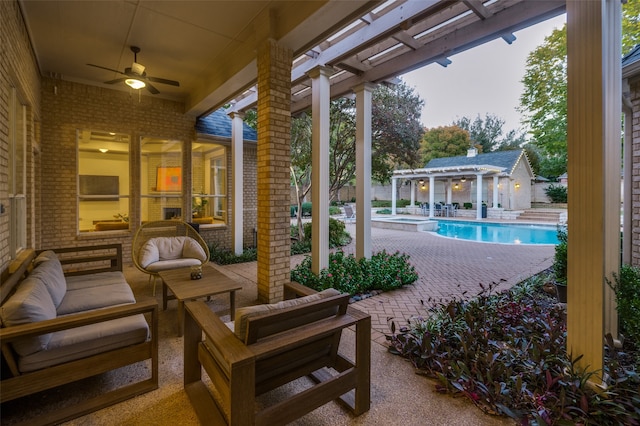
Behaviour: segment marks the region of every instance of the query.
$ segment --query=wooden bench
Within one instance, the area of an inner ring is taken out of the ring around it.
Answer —
[[[46,413],[35,419],[30,419],[28,424],[55,424],[84,415],[135,396],[158,388],[158,305],[154,299],[141,301],[62,315],[49,319],[0,328],[3,361],[8,365],[11,373],[2,376],[0,383],[0,402],[5,402],[50,389],[145,360],[151,360],[149,377],[113,390],[98,395],[67,407]],[[139,343],[110,349],[86,357],[53,364],[47,367],[24,372],[19,367],[19,355],[11,344],[21,339],[69,330],[79,327],[101,326],[106,322],[113,320],[121,321],[141,314],[145,316],[150,334],[148,339]],[[85,280],[101,280],[101,273],[106,273],[112,283],[124,279],[122,272],[122,252],[120,243],[110,245],[59,249],[55,250],[65,271],[64,277],[77,277],[76,282]],[[0,289],[0,304],[7,302],[31,270],[36,253],[32,250],[25,250],[17,260],[3,274]]]
[[[278,425],[288,423],[333,400],[341,401],[355,416],[370,410],[370,374],[371,326],[370,316],[348,306],[348,294],[328,297],[247,317],[245,340],[241,340],[201,301],[187,302],[184,337],[184,387],[202,424],[256,425]],[[308,376],[317,384],[285,400],[256,411],[255,397],[304,376]],[[355,360],[351,360],[337,351],[344,328],[355,326]],[[298,284],[292,283],[285,286],[285,298],[311,295],[314,291]],[[213,392],[202,381],[203,367],[214,388]],[[241,309],[236,312],[236,323],[241,320]]]

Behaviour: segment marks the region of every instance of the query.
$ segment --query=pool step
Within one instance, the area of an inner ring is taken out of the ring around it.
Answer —
[[[537,222],[545,222],[560,223],[563,215],[563,212],[544,210],[534,209],[526,210],[517,217],[517,220]],[[564,215],[566,218],[566,213]]]

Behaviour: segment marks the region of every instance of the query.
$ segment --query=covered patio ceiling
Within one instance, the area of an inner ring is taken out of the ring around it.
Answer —
[[[495,0],[345,1],[188,1],[172,2],[149,0],[80,1],[52,1],[19,0],[42,75],[125,91],[131,90],[123,84],[105,85],[105,81],[119,78],[120,74],[85,65],[90,63],[117,70],[131,66],[133,56],[130,45],[141,47],[138,62],[145,65],[149,75],[179,81],[179,87],[158,84],[159,96],[184,102],[186,115],[203,116],[231,102],[236,112],[253,108],[257,100],[255,85],[257,80],[256,54],[259,43],[268,37],[293,50],[295,58],[292,73],[292,114],[307,109],[311,103],[310,81],[306,73],[318,65],[332,67],[331,98],[349,94],[354,86],[364,82],[378,83],[392,82],[396,76],[435,62],[445,66],[451,62],[450,56],[498,38],[516,44],[514,32],[564,13],[566,5],[564,0]]]

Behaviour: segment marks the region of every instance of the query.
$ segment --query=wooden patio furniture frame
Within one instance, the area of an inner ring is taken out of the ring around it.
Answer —
[[[341,401],[355,416],[370,410],[370,379],[371,319],[369,315],[348,306],[348,295],[343,294],[247,318],[246,343],[242,341],[201,301],[187,302],[184,335],[184,386],[201,424],[256,425],[279,425],[288,423],[333,400]],[[309,376],[316,384],[299,393],[256,412],[255,399],[259,395],[304,376]],[[337,352],[343,329],[355,325],[355,362]],[[316,292],[297,283],[285,284],[285,298],[308,295]],[[202,380],[203,367],[215,389],[215,396]],[[327,368],[333,368],[338,374],[331,373]]]
[[[0,329],[0,339],[2,346],[2,353],[14,377],[2,377],[0,384],[1,390],[0,401],[5,402],[70,383],[125,366],[150,359],[151,363],[151,374],[149,378],[98,395],[76,404],[47,413],[27,422],[31,425],[57,424],[101,409],[158,388],[158,305],[156,300],[149,299],[132,304],[121,305],[74,314],[43,321],[9,327]],[[44,334],[130,316],[146,313],[150,328],[151,339],[142,343],[101,353],[77,360],[30,372],[20,373],[17,368],[17,361],[12,349],[8,344],[19,338]],[[98,246],[51,249],[58,255],[71,253],[72,257],[60,257],[61,265],[89,265],[89,269],[74,267],[64,275],[73,276],[112,271],[122,271],[122,248],[120,244],[112,244]],[[33,250],[26,250],[10,268],[10,274],[3,282],[0,288],[0,301],[4,301],[24,277],[37,253]]]

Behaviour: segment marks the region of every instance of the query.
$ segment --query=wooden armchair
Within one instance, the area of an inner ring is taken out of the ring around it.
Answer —
[[[365,412],[370,408],[370,377],[371,323],[370,316],[348,306],[348,294],[340,294],[315,300],[297,299],[302,302],[288,307],[287,302],[268,306],[264,313],[246,317],[246,329],[244,341],[239,338],[201,301],[186,302],[185,335],[184,386],[202,424],[257,425],[278,425],[288,423],[333,400],[341,402],[357,416]],[[300,393],[256,412],[255,397],[304,376],[309,376],[316,384]],[[343,329],[355,325],[356,331],[355,360],[351,360],[339,353],[338,348]],[[285,298],[293,296],[308,296],[314,291],[295,283],[285,285]],[[214,393],[202,381],[203,366],[214,388]],[[239,309],[236,318],[236,331],[241,317]]]

